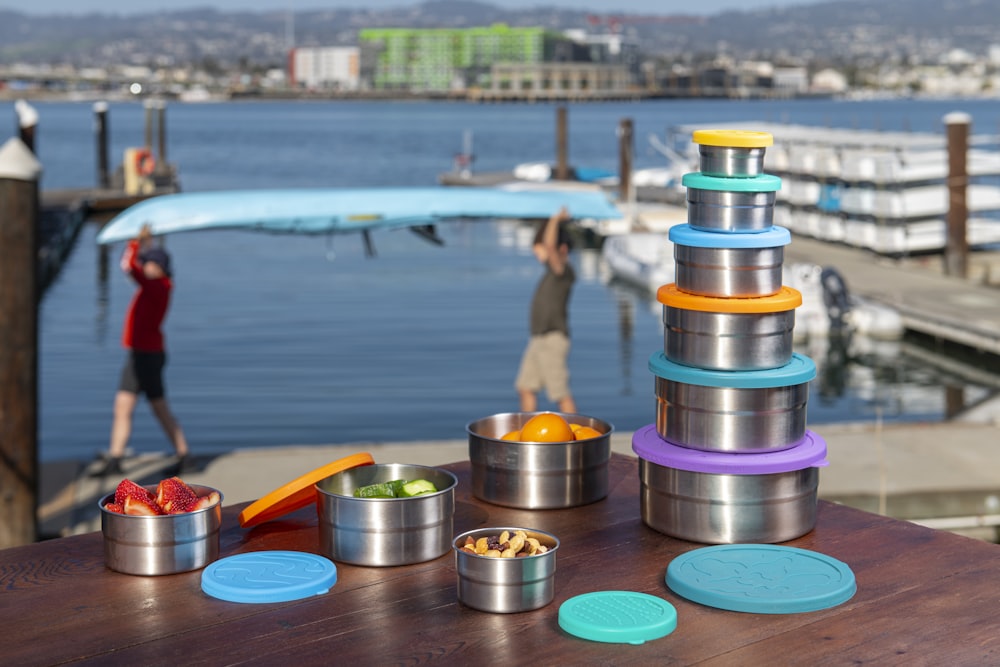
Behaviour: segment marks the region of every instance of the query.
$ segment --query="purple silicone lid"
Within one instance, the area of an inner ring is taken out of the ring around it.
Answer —
[[[807,430],[804,437],[793,447],[774,452],[752,453],[711,452],[682,447],[663,440],[656,431],[655,424],[650,424],[636,431],[633,436],[632,449],[640,458],[658,465],[693,472],[723,474],[764,474],[788,472],[813,467],[824,467],[830,463],[826,460],[827,448],[825,440],[813,432]]]

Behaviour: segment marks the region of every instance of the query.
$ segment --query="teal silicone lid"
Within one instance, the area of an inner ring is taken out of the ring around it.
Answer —
[[[736,233],[713,231],[706,231],[694,228],[687,224],[680,224],[670,227],[668,234],[669,240],[676,244],[693,247],[731,249],[755,249],[785,246],[791,243],[791,236],[789,230],[780,226],[773,226],[768,229],[753,233]]]
[[[781,180],[778,176],[767,174],[751,177],[732,178],[708,176],[698,172],[686,173],[682,178],[682,185],[689,188],[707,190],[737,192],[774,192],[781,189]]]
[[[598,591],[570,598],[560,605],[558,616],[559,626],[568,633],[587,640],[609,643],[626,643],[636,645],[668,635],[677,627],[677,613],[672,604],[658,597],[642,593],[626,591]]]
[[[771,388],[802,384],[810,381],[816,377],[816,365],[809,357],[798,353],[793,353],[788,364],[772,369],[745,371],[728,371],[704,369],[675,363],[667,359],[663,351],[659,350],[649,357],[648,368],[654,375],[667,380],[689,384],[722,388]]]
[[[284,602],[324,594],[337,582],[337,572],[335,564],[327,558],[309,553],[293,551],[259,551],[240,554],[221,559],[211,564],[202,572],[201,585],[204,592],[213,597],[227,601],[243,603],[261,603]]]
[[[854,573],[845,563],[821,553],[780,545],[737,544],[713,546],[697,549],[675,558],[667,567],[666,583],[672,591],[693,602],[731,611],[770,614],[782,614],[817,611],[838,605],[852,598],[857,589]]]

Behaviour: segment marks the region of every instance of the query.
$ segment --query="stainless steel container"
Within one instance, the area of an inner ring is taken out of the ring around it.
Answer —
[[[729,543],[771,543],[787,541],[804,535],[815,527],[819,473],[818,468],[827,465],[825,441],[810,432],[797,447],[779,452],[760,454],[733,454],[698,452],[664,442],[650,425],[636,432],[633,439],[633,449],[639,457],[640,493],[640,511],[643,522],[648,526],[667,535],[688,541],[714,544]]]
[[[560,542],[554,535],[541,531],[522,528],[498,527],[477,529],[460,535],[453,541],[458,579],[457,594],[460,602],[474,609],[496,613],[516,613],[540,608],[550,603],[554,596],[554,583],[556,568],[556,555]],[[500,558],[474,554],[462,549],[467,537],[474,539],[499,535],[504,531],[523,530],[549,549],[545,553],[522,557]]]
[[[538,412],[498,413],[470,423],[466,427],[469,437],[469,456],[471,463],[472,494],[479,499],[498,505],[526,509],[551,509],[575,507],[603,499],[608,494],[608,465],[610,458],[610,438],[613,431],[612,424],[584,415],[562,415],[568,422],[591,427],[603,434],[599,437],[576,441],[544,443],[507,441],[499,439],[505,434],[518,429]]]
[[[688,223],[694,228],[706,231],[725,232],[754,232],[769,229],[773,224],[774,208],[776,197],[775,192],[742,192],[701,189],[689,186],[686,193]]]
[[[766,147],[773,145],[773,136],[769,133],[756,131],[725,129],[720,130],[707,129],[693,131],[692,141],[699,145],[700,171],[706,175],[739,178],[753,177],[763,173],[763,163]]]
[[[446,554],[453,539],[454,494],[458,479],[451,472],[439,468],[405,464],[376,464],[348,469],[316,483],[319,524],[320,548],[323,554],[336,561],[366,566],[398,566],[431,560]],[[436,486],[438,492],[407,498],[353,498],[354,490],[362,486],[401,479],[409,480],[426,479]]]
[[[801,293],[791,288],[783,286],[776,295],[743,299],[704,297],[681,292],[674,283],[659,288],[657,298],[663,304],[664,338],[664,353],[669,360],[689,366],[713,370],[743,371],[776,368],[787,364],[791,358],[796,308],[801,304]]]
[[[778,226],[757,234],[732,234],[697,230],[687,225],[677,225],[669,230],[669,240],[674,244],[675,278],[677,288],[686,293],[717,298],[749,298],[770,296],[778,293],[782,288],[784,247],[791,242],[791,236],[787,229]]]
[[[131,575],[167,575],[200,569],[219,558],[222,496],[220,492],[220,501],[211,506],[194,512],[153,516],[125,515],[107,510],[104,506],[115,498],[113,493],[99,500],[103,538],[105,563],[109,569]],[[191,484],[191,488],[201,497],[217,490],[210,487]],[[155,493],[156,486],[145,487]]]
[[[661,353],[654,353],[648,364],[655,377],[656,413],[655,427],[659,436],[673,444],[696,450],[719,452],[752,453],[771,452],[790,448],[800,442],[806,432],[809,383],[816,375],[816,365],[807,357],[796,354],[789,363],[778,369],[742,372],[710,371],[688,367],[671,362]]]

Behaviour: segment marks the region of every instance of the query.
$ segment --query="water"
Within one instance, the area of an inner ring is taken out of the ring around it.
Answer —
[[[529,231],[509,224],[482,222],[442,224],[445,247],[432,246],[405,231],[374,233],[377,258],[365,259],[359,237],[311,238],[229,231],[174,235],[169,240],[177,277],[173,305],[166,327],[169,355],[166,378],[170,400],[196,453],[217,453],[244,447],[465,438],[464,424],[492,413],[518,409],[512,383],[527,332],[527,307],[540,270],[527,246]],[[168,106],[168,159],[178,166],[184,190],[278,187],[422,186],[434,184],[462,147],[462,132],[473,130],[477,171],[505,170],[520,162],[553,160],[555,113],[553,105],[470,105],[458,103],[276,102]],[[57,281],[49,289],[40,307],[40,453],[42,460],[90,457],[107,446],[113,396],[123,355],[119,342],[122,318],[133,288],[116,267],[120,246],[113,247],[108,279],[99,278],[95,225],[87,224]],[[956,109],[971,113],[976,132],[998,125],[996,103],[959,101],[856,102],[807,101],[781,102],[665,101],[576,105],[569,108],[570,162],[582,166],[617,169],[617,125],[623,117],[634,120],[637,168],[660,165],[663,159],[647,146],[646,137],[679,123],[757,119],[808,124],[941,131],[941,116]],[[660,311],[649,297],[609,283],[594,252],[573,253],[579,276],[571,304],[571,383],[580,411],[611,422],[620,430],[634,430],[653,421],[656,406],[646,358],[663,344]],[[864,420],[941,420],[946,413],[944,384],[956,382],[890,344],[887,349],[872,349],[844,363],[837,350],[806,350],[822,368],[809,403],[810,424]],[[85,187],[97,181],[92,109],[85,103],[35,103],[41,117],[35,144],[44,167],[42,189]],[[112,160],[117,163],[126,146],[142,144],[144,112],[139,104],[109,105]],[[131,447],[136,452],[168,450],[168,445],[145,406],[139,406]],[[961,383],[969,400],[989,392],[987,381]],[[13,116],[12,104],[0,104],[0,115]]]

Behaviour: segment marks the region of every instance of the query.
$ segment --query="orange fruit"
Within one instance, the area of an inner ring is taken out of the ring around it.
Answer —
[[[527,421],[521,428],[521,442],[563,442],[575,440],[573,431],[569,423],[561,416],[555,413],[545,412],[536,415]]]
[[[519,441],[521,438],[521,430],[515,430],[507,433],[503,435],[500,439],[506,441]]]
[[[575,431],[576,440],[583,440],[598,437],[604,434],[599,431],[589,426],[582,426]]]
[[[575,423],[570,423],[570,426],[574,433],[575,433],[580,429],[585,427],[581,424]]]

